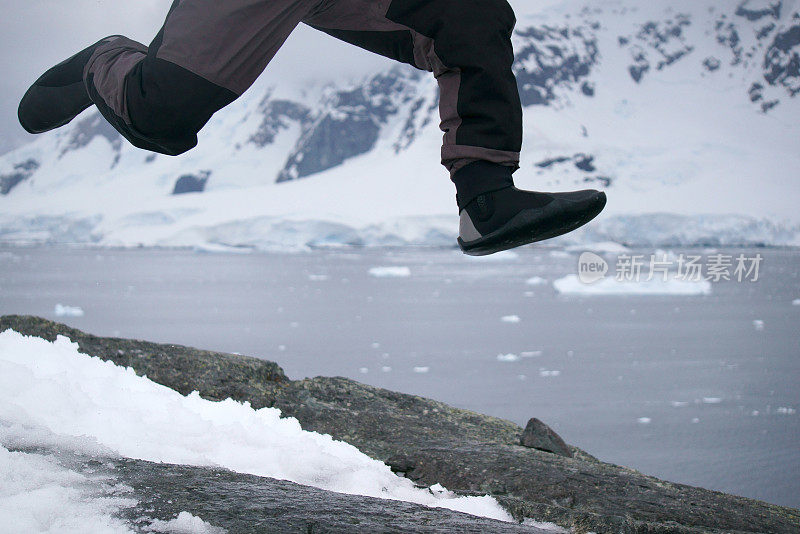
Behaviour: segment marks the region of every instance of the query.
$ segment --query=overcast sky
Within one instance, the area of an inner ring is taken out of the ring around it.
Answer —
[[[0,76],[0,154],[33,138],[19,126],[16,116],[17,105],[28,86],[48,68],[103,37],[112,34],[122,34],[141,42],[148,44],[157,32],[171,4],[171,0],[136,0],[132,2],[117,0],[0,0],[0,48],[3,60]],[[265,76],[279,80],[288,77],[326,77],[334,75],[361,76],[389,63],[388,60],[338,41],[322,33],[300,25],[269,67]]]

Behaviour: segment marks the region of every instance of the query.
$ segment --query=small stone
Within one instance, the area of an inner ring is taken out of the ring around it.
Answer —
[[[524,447],[533,448],[567,457],[572,457],[572,453],[567,445],[559,435],[543,422],[536,418],[531,418],[528,422],[521,436],[520,442]]]
[[[412,471],[415,467],[414,462],[407,456],[400,454],[393,456],[386,460],[385,464],[386,463],[394,473],[408,473]]]

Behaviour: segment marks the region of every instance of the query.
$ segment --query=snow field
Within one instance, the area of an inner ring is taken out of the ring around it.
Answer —
[[[230,400],[215,402],[204,400],[195,392],[185,397],[170,389],[136,375],[134,371],[79,353],[76,344],[61,336],[53,343],[7,330],[0,335],[0,424],[20,432],[31,428],[47,434],[61,447],[100,447],[129,458],[177,464],[224,467],[234,471],[285,480],[338,492],[412,502],[507,521],[512,519],[492,497],[459,497],[445,490],[434,494],[391,472],[388,466],[370,458],[351,445],[314,432],[303,431],[295,418],[282,418],[279,410],[273,408],[253,409],[247,404]],[[415,372],[427,372],[428,368],[414,368]]]

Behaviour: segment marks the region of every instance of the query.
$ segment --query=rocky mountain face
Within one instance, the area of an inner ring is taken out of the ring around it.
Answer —
[[[595,77],[596,67],[607,57],[620,54],[627,59],[627,70],[619,76],[629,76],[637,83],[681,62],[698,64],[698,76],[725,76],[742,78],[742,98],[751,101],[758,113],[780,113],[780,103],[800,93],[800,11],[791,0],[747,0],[737,3],[716,4],[708,7],[708,15],[700,18],[665,5],[661,18],[649,18],[633,4],[587,7],[558,24],[518,25],[515,35],[515,69],[523,106],[558,106],[574,98],[593,98],[600,82]],[[391,128],[395,137],[393,145],[398,153],[410,147],[421,129],[438,120],[436,87],[428,75],[409,67],[399,66],[377,74],[358,85],[343,87],[332,85],[311,101],[274,98],[268,90],[254,110],[245,110],[261,118],[245,143],[261,149],[274,145],[282,133],[293,131],[281,170],[270,179],[279,182],[301,179],[343,164],[346,160],[369,152],[390,126],[402,124],[402,129]],[[122,138],[96,113],[75,121],[59,139],[57,152],[46,157],[63,158],[66,154],[84,149],[97,137],[106,138],[114,154],[109,168],[118,164],[123,146]],[[13,152],[4,157],[0,169],[0,194],[9,195],[17,185],[34,177],[42,162],[35,159],[17,160]],[[621,16],[639,22],[634,32],[617,32],[610,22]],[[600,34],[615,34],[617,49],[601,49]],[[688,38],[686,29],[701,25],[705,40],[701,42]],[[236,153],[244,144],[236,143],[221,159]]]
[[[22,162],[13,164],[13,170],[7,174],[0,175],[0,194],[7,195],[16,186],[23,181],[29,178],[37,170],[40,165],[38,161],[32,158],[30,158]]]
[[[577,25],[556,27],[548,26],[530,27],[517,30],[515,42],[515,63],[513,69],[517,78],[522,106],[548,105],[556,101],[559,95],[578,92],[587,97],[594,96],[594,84],[591,77],[592,71],[600,56],[596,34],[600,27],[599,22],[582,22]]]
[[[710,205],[685,206],[681,199],[695,197],[698,180],[713,182],[735,170],[753,186],[734,193],[728,205],[718,199],[719,213],[756,218],[741,224],[774,226],[777,230],[733,241],[737,244],[793,243],[800,231],[788,205],[780,206],[782,220],[768,218],[779,210],[769,205],[755,215],[738,200],[762,192],[754,184],[781,171],[793,173],[800,165],[790,153],[788,138],[796,132],[800,86],[800,4],[799,0],[679,1],[640,2],[615,0],[600,5],[568,0],[541,14],[536,6],[517,10],[514,69],[525,114],[524,169],[515,176],[531,175],[537,185],[553,188],[607,187],[620,217],[640,213],[642,191],[660,199],[671,184],[688,187],[675,194],[674,204],[653,211],[695,216]],[[238,101],[216,115],[201,133],[199,147],[176,159],[143,152],[128,145],[96,112],[88,112],[68,125],[0,158],[0,201],[20,205],[18,216],[0,217],[1,239],[59,241],[66,235],[73,242],[151,243],[128,227],[131,220],[144,220],[159,200],[173,195],[182,208],[161,205],[160,221],[188,212],[189,198],[201,212],[213,203],[188,194],[240,190],[240,198],[226,197],[233,205],[252,197],[250,188],[296,181],[323,174],[382,177],[386,190],[423,160],[430,163],[425,172],[433,174],[440,140],[437,84],[431,75],[406,65],[394,65],[361,81],[290,88],[259,82]],[[88,200],[100,185],[112,197],[127,198],[135,191],[142,214],[112,212]],[[47,223],[54,210],[39,213],[40,199],[64,197],[57,205],[60,219]],[[784,181],[763,192],[765,202],[777,202],[786,197]],[[310,220],[329,205],[320,204],[295,213],[296,219]],[[324,224],[349,224],[350,206]],[[388,220],[406,215],[391,204],[380,208]],[[222,241],[252,247],[253,243],[234,238],[209,229]],[[185,246],[184,238],[168,236],[152,242]],[[418,235],[440,235],[441,225],[432,223]],[[746,136],[729,126],[757,123]],[[417,175],[408,187],[427,188],[430,184]],[[687,236],[678,241],[694,244],[717,241],[704,237],[699,241]],[[711,233],[722,226],[698,219],[688,224],[709,225]],[[85,228],[77,233],[52,232],[60,227]],[[439,209],[414,215],[439,216],[450,211]],[[683,115],[670,125],[672,106]],[[228,219],[213,224],[235,223],[232,208]],[[687,130],[705,131],[689,139]],[[274,214],[274,209],[250,216]],[[731,236],[740,228],[725,228]],[[694,92],[687,103],[687,86]]]
[[[415,115],[426,99],[415,94],[422,75],[416,70],[396,68],[388,72],[379,74],[366,81],[362,86],[333,90],[324,95],[313,111],[288,102],[267,102],[266,107],[272,107],[272,112],[277,114],[265,115],[264,124],[277,124],[284,120],[297,120],[300,124],[301,133],[276,181],[280,182],[302,178],[338,166],[348,159],[368,152],[374,147],[383,129],[390,120],[402,119],[409,127],[397,141],[398,150],[402,142],[409,143],[413,141]],[[404,118],[398,117],[401,108],[406,107],[411,101],[415,101]]]

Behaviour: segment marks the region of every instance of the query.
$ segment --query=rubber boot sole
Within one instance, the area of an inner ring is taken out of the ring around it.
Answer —
[[[474,256],[483,256],[524,245],[549,239],[568,233],[588,223],[602,211],[607,201],[605,193],[599,192],[591,198],[578,202],[571,202],[563,200],[555,200],[543,208],[523,210],[494,232],[475,240],[464,242],[459,236],[458,243],[464,254]]]

